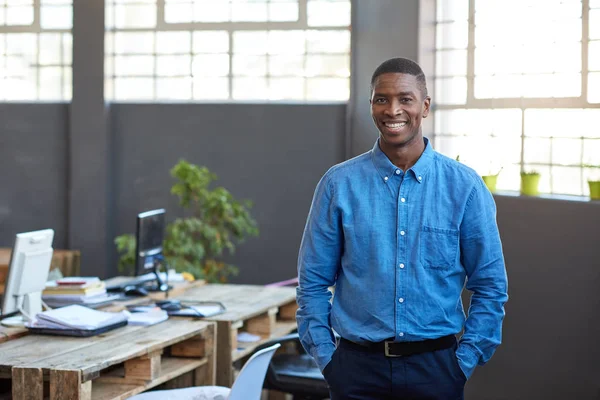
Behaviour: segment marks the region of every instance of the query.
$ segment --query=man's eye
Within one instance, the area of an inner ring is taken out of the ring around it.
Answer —
[[[402,102],[405,102],[406,103],[411,101],[413,99],[408,98],[404,98],[403,97]]]
[[[381,98],[377,99],[374,101],[377,103],[385,103],[385,99]]]

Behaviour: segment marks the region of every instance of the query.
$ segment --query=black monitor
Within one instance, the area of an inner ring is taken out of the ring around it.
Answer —
[[[135,275],[138,276],[153,272],[156,276],[157,285],[149,290],[156,290],[165,291],[169,288],[161,279],[158,272],[158,267],[165,264],[162,252],[165,233],[165,209],[157,209],[140,213],[137,217],[136,234],[135,269]]]

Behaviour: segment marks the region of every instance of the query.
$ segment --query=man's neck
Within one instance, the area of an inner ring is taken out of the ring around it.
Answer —
[[[379,142],[379,146],[382,151],[394,165],[404,171],[406,171],[416,163],[424,151],[425,149],[425,143],[421,134],[411,142],[401,146],[391,146],[380,139]]]

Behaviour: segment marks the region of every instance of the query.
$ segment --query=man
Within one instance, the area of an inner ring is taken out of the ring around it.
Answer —
[[[470,168],[434,151],[428,139],[422,136],[421,122],[431,111],[425,77],[419,65],[409,59],[395,58],[384,62],[374,72],[371,82],[371,115],[380,135],[371,151],[332,167],[321,179],[316,189],[302,240],[298,262],[299,276],[297,320],[301,343],[314,358],[329,385],[332,399],[430,399],[451,400],[463,398],[464,386],[477,364],[482,365],[489,360],[501,340],[501,327],[507,295],[507,281],[501,244],[496,222],[494,200],[479,176]],[[461,293],[466,278],[467,289],[473,292],[467,319],[463,310]],[[331,306],[328,288],[335,285],[335,296]],[[341,337],[337,348],[332,329]],[[455,337],[463,328],[464,332],[458,344]]]

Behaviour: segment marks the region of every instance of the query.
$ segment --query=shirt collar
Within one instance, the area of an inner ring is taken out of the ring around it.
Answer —
[[[423,137],[425,144],[425,148],[422,154],[415,164],[407,171],[412,171],[416,180],[421,183],[425,178],[427,172],[434,159],[434,150],[432,147],[428,138]],[[372,150],[372,160],[378,172],[384,180],[392,176],[398,168],[388,158],[379,147],[379,137],[375,143]]]

